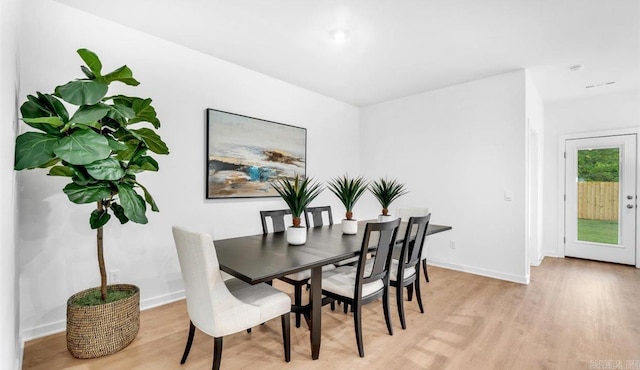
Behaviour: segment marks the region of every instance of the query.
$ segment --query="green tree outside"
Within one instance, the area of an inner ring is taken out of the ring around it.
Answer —
[[[579,181],[594,182],[619,182],[619,148],[608,148],[606,149],[578,150],[578,175]]]

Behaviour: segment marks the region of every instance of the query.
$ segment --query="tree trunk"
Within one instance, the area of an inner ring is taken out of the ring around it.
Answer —
[[[345,217],[346,215],[346,219],[348,220],[351,220],[353,216],[352,212],[351,211],[347,211]]]
[[[388,216],[388,210],[387,208],[383,208],[382,211],[382,215],[386,216],[387,214]]]
[[[101,297],[103,301],[106,301],[107,295],[107,278],[105,265],[104,261],[103,250],[103,227],[97,228],[97,249],[98,263],[100,272],[101,280],[101,285],[100,289],[101,293]],[[99,212],[103,212],[103,206],[101,201],[97,201],[97,208]]]
[[[293,217],[292,221],[293,225],[293,227],[300,227],[301,223],[301,218],[299,217]]]

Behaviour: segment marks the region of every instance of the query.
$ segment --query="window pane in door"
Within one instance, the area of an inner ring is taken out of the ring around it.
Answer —
[[[619,148],[607,148],[605,149],[598,149],[578,150],[578,231],[578,240],[583,241],[619,245],[619,185],[620,153]]]

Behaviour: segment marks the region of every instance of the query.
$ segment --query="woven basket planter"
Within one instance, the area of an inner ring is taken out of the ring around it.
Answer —
[[[129,297],[113,302],[95,306],[80,306],[72,304],[75,299],[84,295],[94,289],[88,289],[71,296],[67,303],[67,330],[66,334],[68,351],[75,357],[84,359],[100,357],[114,353],[124,348],[132,342],[138,333],[140,323],[139,288],[133,285],[119,284],[121,285],[109,285],[109,289],[136,292]]]

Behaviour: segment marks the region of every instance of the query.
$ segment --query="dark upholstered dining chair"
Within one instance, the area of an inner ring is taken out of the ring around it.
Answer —
[[[373,302],[381,297],[386,324],[389,334],[393,335],[389,309],[389,268],[392,257],[392,253],[401,219],[381,223],[368,223],[366,226],[357,266],[341,266],[324,274],[322,281],[322,293],[326,296],[323,300],[323,304],[331,303],[336,300],[351,305],[354,316],[354,326],[359,355],[364,358],[364,349],[362,335],[362,305]],[[372,246],[376,251],[375,255],[368,252]],[[375,231],[376,237],[372,241],[372,235]]]
[[[422,252],[431,215],[429,214],[421,217],[410,217],[407,223],[407,227],[402,245],[401,252],[399,258],[391,260],[390,273],[390,285],[396,287],[396,297],[399,316],[402,328],[406,330],[406,323],[404,311],[403,291],[406,286],[409,300],[411,300],[412,293],[415,289],[415,294],[421,313],[424,313],[424,310],[421,297],[419,272]]]
[[[404,220],[408,220],[411,217],[421,217],[430,214],[429,208],[417,208],[398,208],[398,217]],[[421,257],[422,263],[422,267],[426,282],[428,283],[429,281],[426,256],[426,249],[423,248]]]
[[[268,234],[268,224],[267,220],[271,219],[272,228],[273,232],[284,232],[286,229],[285,220],[285,216],[292,214],[288,208],[283,210],[260,211],[263,233],[264,234]],[[294,304],[297,306],[301,306],[302,302],[302,288],[308,284],[311,274],[310,270],[304,270],[296,273],[287,275],[278,279],[293,286],[294,288]],[[297,312],[295,314],[295,323],[296,327],[300,327],[301,323],[301,313]],[[323,271],[327,271],[334,268],[334,265],[323,266]]]
[[[323,213],[328,213],[328,224],[333,226],[333,218],[331,208],[330,206],[320,206],[318,207],[310,207],[306,208],[304,212],[305,220],[307,228],[314,227],[320,227],[324,225],[323,217]],[[312,219],[312,223],[310,222]]]

